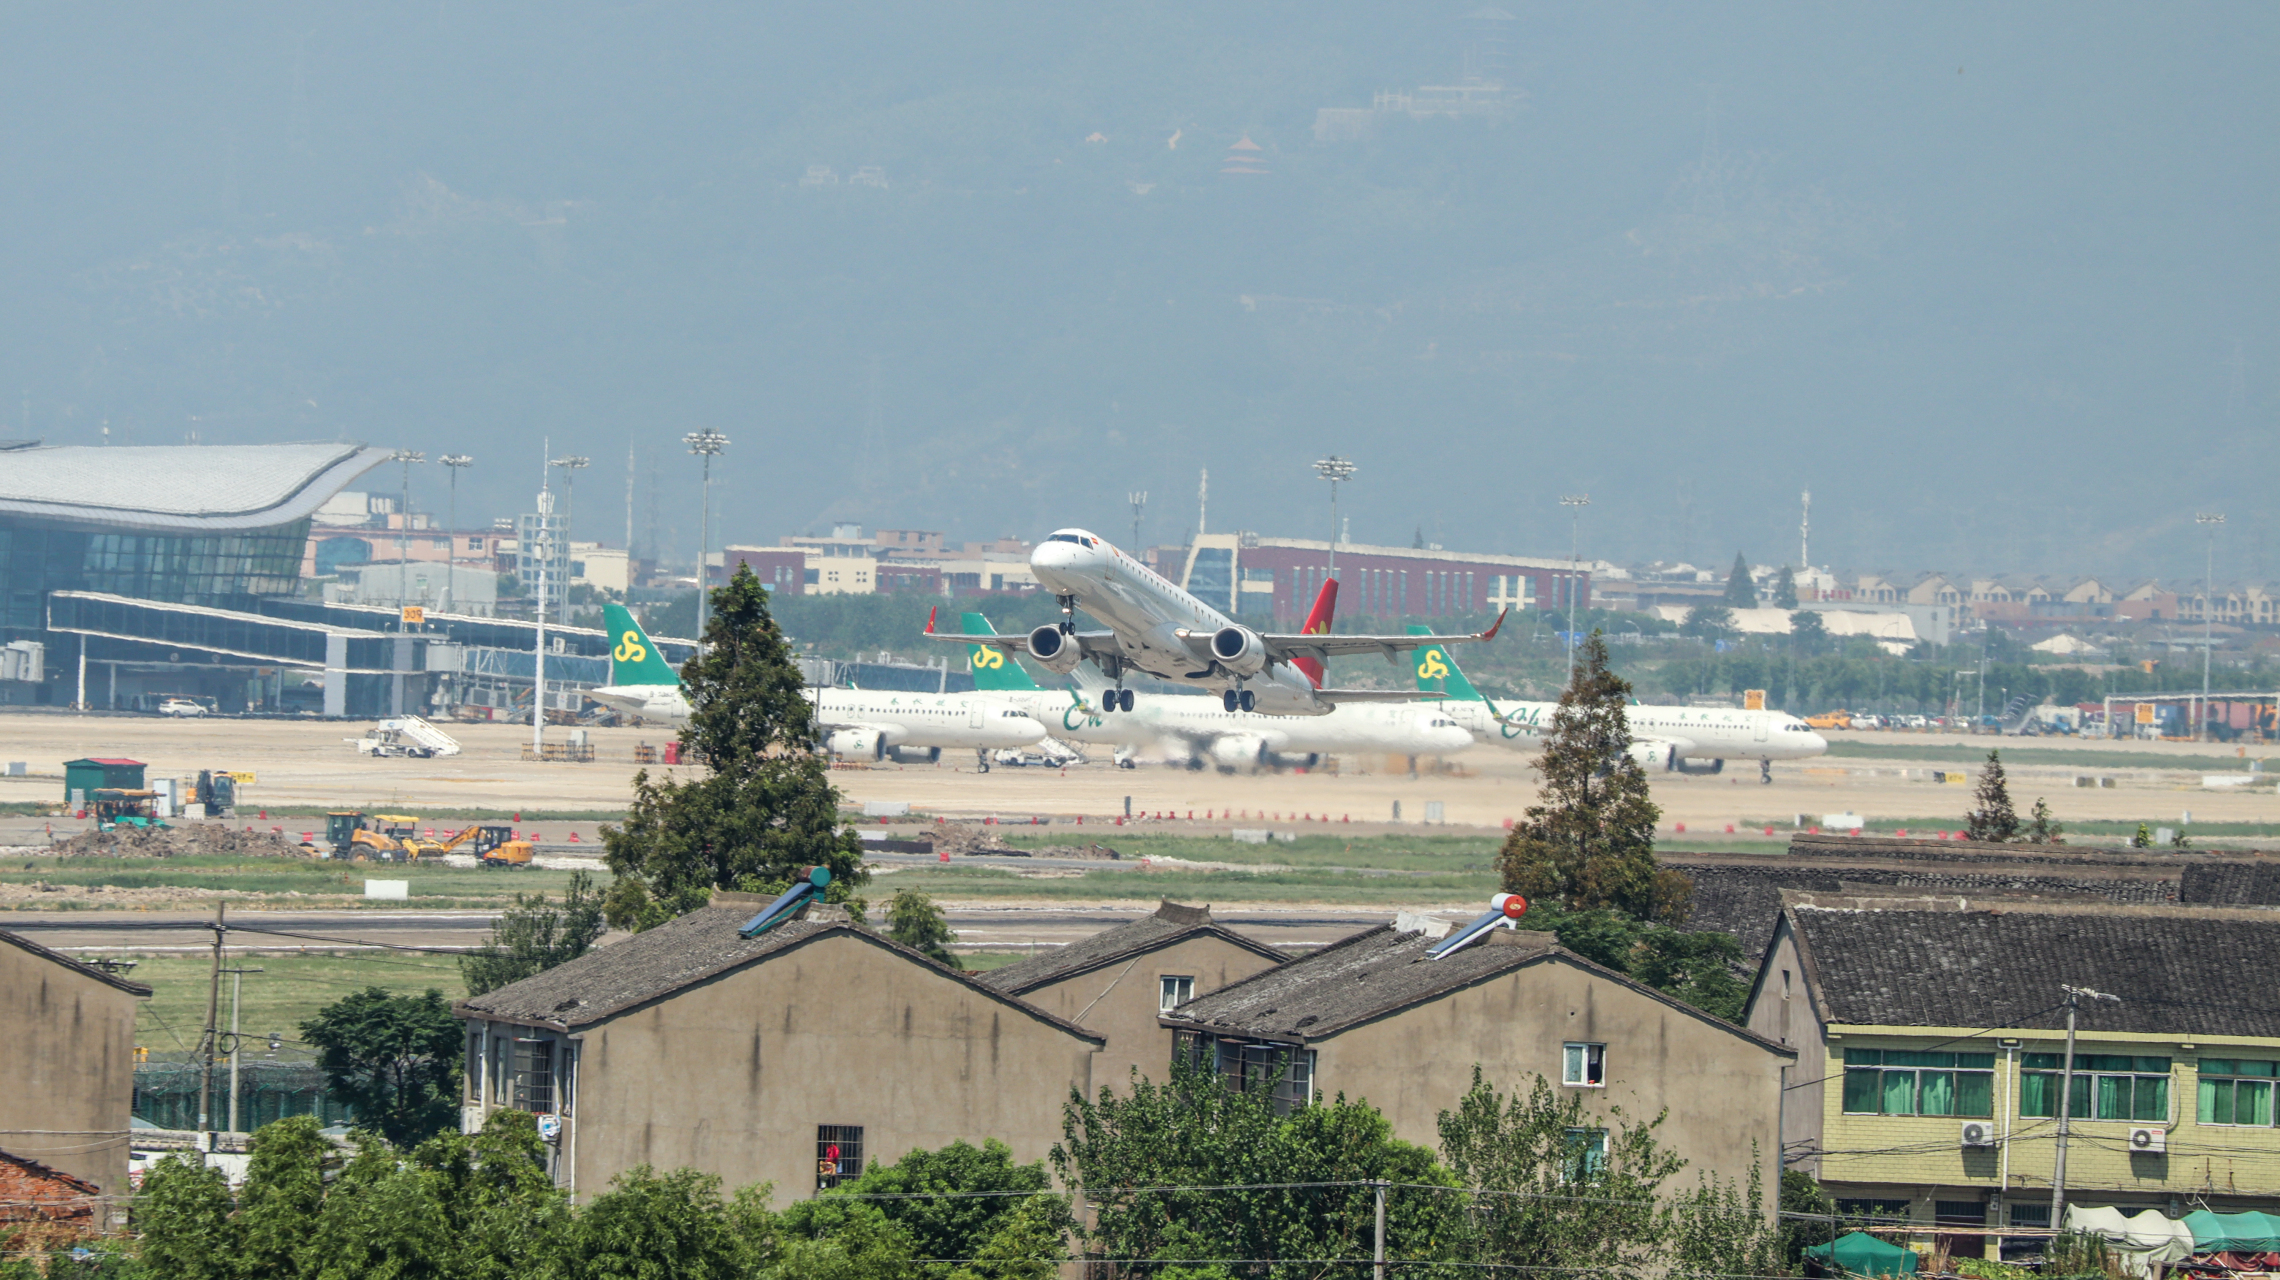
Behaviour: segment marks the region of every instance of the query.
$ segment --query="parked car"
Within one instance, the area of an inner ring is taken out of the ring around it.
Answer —
[[[167,698],[158,707],[158,714],[170,716],[185,717],[204,716],[208,710],[196,701],[186,698]]]

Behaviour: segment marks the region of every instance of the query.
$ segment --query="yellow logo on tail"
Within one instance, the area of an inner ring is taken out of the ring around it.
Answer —
[[[1425,680],[1446,678],[1450,672],[1441,652],[1436,647],[1424,651],[1420,662],[1416,669],[1418,677]]]
[[[613,649],[613,656],[616,661],[623,663],[636,664],[646,661],[648,654],[646,647],[642,644],[637,631],[627,630],[621,637],[620,643]]]
[[[970,669],[977,671],[987,669],[998,669],[1003,667],[1005,660],[1003,654],[991,646],[975,645],[970,658]]]

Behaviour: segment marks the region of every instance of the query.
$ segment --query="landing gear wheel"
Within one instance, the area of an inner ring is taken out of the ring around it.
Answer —
[[[977,749],[978,772],[986,774],[991,768],[988,751],[984,749]]]
[[[1116,691],[1117,700],[1119,709],[1125,712],[1132,712],[1134,705],[1134,694],[1129,688]]]
[[[1244,712],[1254,712],[1256,700],[1255,694],[1247,689],[1240,692],[1238,701],[1240,710]]]
[[[1240,709],[1240,700],[1237,691],[1231,689],[1223,692],[1223,707],[1226,712],[1233,713]]]
[[[1075,629],[1073,618],[1075,597],[1064,595],[1056,598],[1063,614],[1059,629],[1065,634],[1075,634]]]
[[[1769,786],[1773,781],[1770,759],[1761,759],[1761,782]]]

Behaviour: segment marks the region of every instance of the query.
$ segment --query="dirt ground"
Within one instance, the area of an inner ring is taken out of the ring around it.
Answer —
[[[655,729],[593,730],[594,763],[526,763],[527,726],[450,726],[466,750],[458,757],[421,760],[364,758],[346,742],[365,727],[358,722],[185,720],[91,714],[0,714],[0,762],[24,761],[32,777],[0,778],[0,801],[61,799],[61,762],[78,757],[122,755],[150,763],[154,778],[216,767],[253,772],[257,780],[241,789],[244,814],[266,805],[439,813],[479,810],[615,810],[630,798],[635,744],[663,744],[671,735]],[[1536,785],[1525,754],[1481,746],[1413,776],[1386,759],[1340,760],[1335,770],[1252,776],[1151,767],[1123,771],[1103,764],[976,773],[971,757],[946,753],[942,765],[839,768],[832,775],[851,802],[900,801],[927,812],[958,817],[1052,815],[1107,822],[1124,813],[1174,816],[1222,826],[1320,826],[1324,820],[1370,829],[1421,822],[1436,801],[1450,825],[1499,828],[1533,802]],[[1773,785],[1760,784],[1755,766],[1738,762],[1716,776],[1655,775],[1654,791],[1669,831],[1683,823],[1691,843],[1805,815],[1857,814],[1870,824],[1959,822],[1971,803],[1969,787],[1934,781],[1933,772],[1975,763],[1995,739],[1848,732],[1838,741],[1955,748],[1954,764],[1851,757],[1776,764]],[[2202,789],[2201,773],[2238,773],[2244,766],[2232,747],[2193,744],[2044,741],[2033,745],[2175,756],[2176,770],[2033,766],[2012,768],[2012,791],[2022,810],[2043,795],[2061,821],[2170,821],[2189,811],[2197,822],[2280,822],[2280,800],[2269,786],[2221,792]],[[2078,788],[2074,779],[2088,772],[2115,778],[2112,787]],[[590,842],[593,824],[560,823],[562,839],[573,829]]]

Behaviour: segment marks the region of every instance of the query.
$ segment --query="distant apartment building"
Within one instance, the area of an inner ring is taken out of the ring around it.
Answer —
[[[1506,608],[1591,606],[1591,571],[1563,560],[1341,543],[1336,549],[1336,575],[1340,583],[1338,613],[1346,617],[1437,617],[1484,613]],[[1279,625],[1303,622],[1330,570],[1328,542],[1232,533],[1200,535],[1192,544],[1176,581],[1207,604],[1231,614],[1274,617]]]

